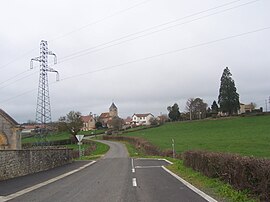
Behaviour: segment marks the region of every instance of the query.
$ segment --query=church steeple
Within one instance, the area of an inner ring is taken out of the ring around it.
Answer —
[[[109,112],[111,117],[118,117],[118,110],[115,104],[114,103],[113,101],[109,109]]]

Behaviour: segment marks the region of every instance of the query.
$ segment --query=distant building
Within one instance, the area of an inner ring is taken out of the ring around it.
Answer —
[[[35,134],[35,130],[37,126],[32,124],[23,124],[21,125],[22,129],[21,134],[22,137],[26,137],[33,136]]]
[[[122,121],[124,121],[124,125],[131,125],[132,123],[132,118],[128,116],[127,118]]]
[[[108,127],[109,129],[111,125],[110,125],[112,120],[114,117],[118,117],[118,109],[114,103],[112,103],[109,109],[109,112],[100,113],[102,114],[99,117],[99,121],[101,122],[103,127]]]
[[[151,118],[155,118],[154,117],[151,113],[148,113],[144,114],[134,114],[132,117],[132,123],[136,125],[148,125],[152,124],[150,122]]]
[[[21,129],[18,123],[10,116],[4,111],[1,108],[0,110],[0,148],[1,150],[6,149],[21,149],[21,134],[20,136]]]
[[[255,107],[252,103],[248,104],[246,104],[240,103],[240,109],[238,110],[238,114],[251,113],[255,108]]]
[[[90,114],[86,116],[81,116],[81,118],[83,122],[83,128],[80,130],[84,131],[87,131],[95,129],[95,126],[96,122],[95,117],[91,114]]]
[[[169,119],[167,115],[164,114],[159,116],[158,115],[157,119],[160,124],[163,123],[167,122],[168,120],[169,122]]]

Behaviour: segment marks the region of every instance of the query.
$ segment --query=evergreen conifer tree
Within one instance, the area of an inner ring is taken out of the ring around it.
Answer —
[[[221,82],[219,91],[218,102],[220,106],[220,111],[228,113],[230,115],[237,113],[238,109],[240,109],[239,96],[239,95],[235,86],[234,80],[232,79],[232,75],[228,67],[226,67],[223,72],[221,79]]]

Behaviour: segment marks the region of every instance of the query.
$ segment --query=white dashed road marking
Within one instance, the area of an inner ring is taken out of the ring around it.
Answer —
[[[137,187],[137,185],[136,178],[133,178],[132,181],[133,186],[136,187]]]
[[[134,163],[134,159],[132,157],[131,161],[132,167],[132,172],[135,173]]]

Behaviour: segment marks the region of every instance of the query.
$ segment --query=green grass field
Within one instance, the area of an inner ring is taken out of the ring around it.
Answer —
[[[69,132],[62,132],[58,133],[53,133],[48,135],[48,141],[54,141],[61,140],[70,139],[70,135],[71,136]],[[106,131],[103,129],[99,130],[97,130],[93,131],[93,134],[92,133],[92,131],[81,131],[77,134],[88,136],[89,135],[94,135],[96,134],[96,135],[104,133]],[[22,138],[22,143],[33,143],[37,141],[38,140],[34,137],[24,137],[26,138]]]
[[[142,137],[163,149],[172,149],[172,138],[174,139],[176,152],[182,152],[188,150],[201,150],[216,151],[232,153],[236,153],[247,156],[265,157],[270,158],[270,116],[255,116],[253,117],[239,117],[211,120],[206,120],[186,122],[168,123],[156,128],[147,129],[142,131],[132,132],[125,135]]]

